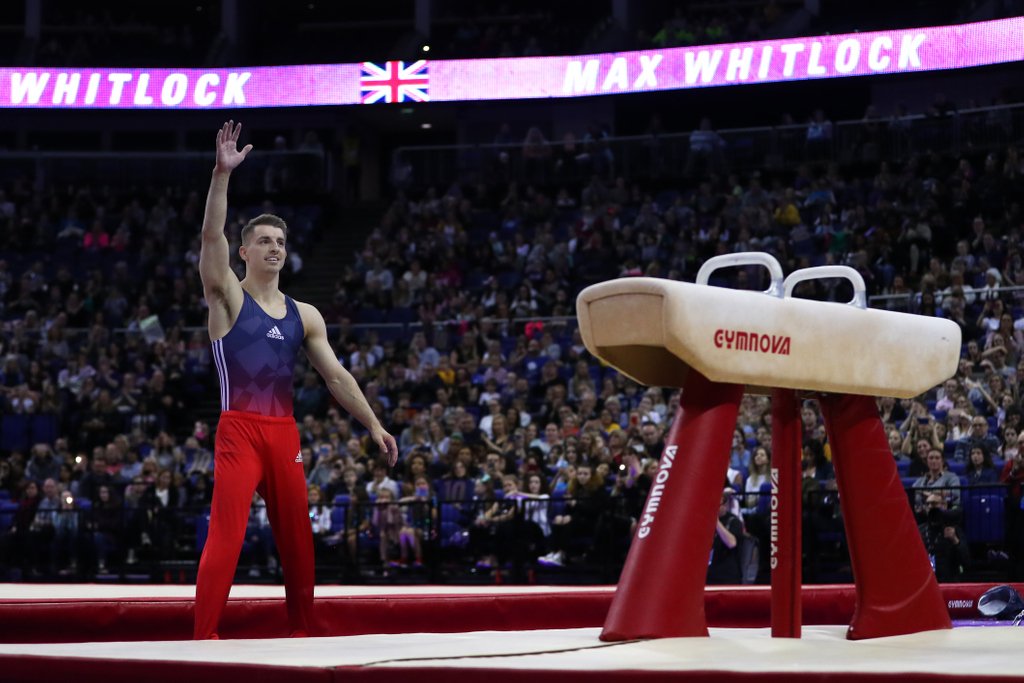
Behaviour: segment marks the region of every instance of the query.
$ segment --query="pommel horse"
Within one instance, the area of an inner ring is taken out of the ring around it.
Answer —
[[[878,414],[874,396],[912,398],[933,387],[956,373],[962,334],[953,321],[866,308],[865,284],[857,271],[844,265],[801,269],[784,278],[777,259],[766,253],[747,252],[713,257],[699,270],[695,284],[652,278],[627,278],[590,285],[577,296],[577,311],[582,338],[591,353],[642,385],[682,387],[681,401],[600,638],[606,640],[708,636],[704,605],[705,575],[740,401],[744,392],[772,393],[771,628],[773,637],[801,637],[801,425],[797,392],[817,392],[830,444],[855,584],[855,611],[846,638],[858,640],[952,627]],[[721,267],[764,265],[771,274],[771,286],[763,293],[708,286],[711,273]],[[792,291],[800,281],[844,277],[853,283],[854,298],[847,304],[795,299]]]

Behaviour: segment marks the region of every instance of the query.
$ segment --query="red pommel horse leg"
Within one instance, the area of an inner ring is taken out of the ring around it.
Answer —
[[[800,417],[800,403],[793,389],[775,389],[772,393],[772,452],[770,519],[771,616],[771,633],[773,637],[799,638],[801,634],[802,540],[802,471],[801,467],[802,445],[802,423]]]
[[[819,398],[831,448],[856,590],[854,615],[847,635],[848,639],[864,639],[951,628],[952,624],[901,481],[873,398],[855,395],[827,394]]]
[[[730,446],[744,386],[711,382],[692,368],[685,382],[679,411],[668,435],[658,472],[642,513],[601,637],[605,641],[674,637],[699,637],[708,635],[704,603],[704,591],[709,557],[728,464]]]

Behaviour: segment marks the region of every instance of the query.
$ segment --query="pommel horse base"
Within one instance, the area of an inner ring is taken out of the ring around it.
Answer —
[[[708,636],[704,605],[704,583],[734,427],[743,391],[772,392],[772,636],[800,637],[801,430],[797,392],[818,392],[832,454],[855,583],[855,609],[846,637],[862,639],[952,628],[950,619],[899,477],[873,396],[914,397],[945,380],[956,372],[961,342],[960,328],[951,321],[866,308],[864,281],[854,269],[838,266],[802,269],[783,279],[781,265],[767,253],[749,252],[715,257],[702,267],[694,284],[651,278],[626,278],[592,285],[580,293],[576,307],[582,336],[588,351],[641,384],[683,388],[679,411],[666,438],[666,447],[600,637],[604,640]],[[763,294],[708,286],[711,272],[724,266],[765,266],[771,274],[771,286]],[[833,277],[849,278],[856,294],[848,305],[792,298],[799,281]]]

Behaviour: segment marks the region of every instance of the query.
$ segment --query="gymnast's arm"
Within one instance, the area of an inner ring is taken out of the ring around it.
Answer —
[[[242,124],[234,125],[230,120],[216,134],[216,161],[208,194],[203,224],[199,268],[205,296],[210,312],[210,339],[218,339],[227,334],[241,307],[243,295],[239,281],[230,268],[229,245],[224,232],[227,209],[227,190],[231,172],[240,164],[253,146],[247,144],[241,151],[237,150],[237,142]]]
[[[386,457],[389,466],[394,466],[397,461],[398,449],[395,439],[385,430],[372,410],[354,378],[338,361],[333,352],[328,341],[326,327],[323,317],[316,308],[306,303],[296,302],[298,306],[306,333],[305,340],[306,351],[311,363],[326,381],[328,389],[341,406],[369,430],[371,437]]]

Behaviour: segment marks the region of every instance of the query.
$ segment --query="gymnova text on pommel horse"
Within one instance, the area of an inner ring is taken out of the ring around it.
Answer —
[[[708,635],[704,606],[704,583],[738,409],[744,392],[772,393],[771,624],[773,637],[801,636],[801,425],[797,392],[815,392],[824,417],[855,582],[855,611],[846,637],[861,639],[951,628],[951,622],[899,476],[873,397],[913,398],[955,374],[962,344],[959,326],[949,320],[866,308],[864,279],[852,268],[835,266],[801,269],[784,278],[780,264],[768,253],[748,252],[715,257],[703,265],[693,283],[639,277],[603,282],[582,290],[576,304],[583,342],[591,353],[643,385],[682,387],[681,402],[600,637],[605,641]],[[718,267],[762,265],[771,272],[771,287],[762,293],[708,286],[709,277]],[[791,296],[796,284],[805,280],[846,277],[854,286],[854,299],[848,304],[812,301]]]

